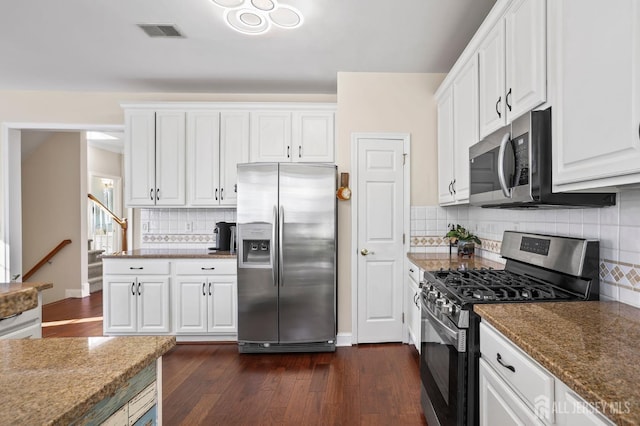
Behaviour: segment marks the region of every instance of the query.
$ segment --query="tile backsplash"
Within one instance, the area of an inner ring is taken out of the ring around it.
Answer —
[[[448,243],[444,238],[449,223],[458,223],[468,228],[482,239],[483,243],[478,255],[495,260],[499,259],[500,243],[504,231],[509,230],[595,239],[600,240],[600,291],[602,299],[612,299],[640,307],[640,190],[626,190],[619,193],[616,206],[602,208],[580,209],[562,209],[531,211],[527,210],[485,209],[467,206],[440,207],[436,206],[412,206],[411,211],[411,252],[448,252]]]
[[[215,239],[213,231],[217,222],[236,222],[236,209],[189,209],[171,208],[163,209],[140,209],[140,248],[166,248],[189,249],[205,249],[215,244]]]

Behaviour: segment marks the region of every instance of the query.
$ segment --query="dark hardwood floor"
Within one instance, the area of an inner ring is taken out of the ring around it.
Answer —
[[[372,344],[338,348],[335,353],[299,354],[238,354],[236,344],[179,344],[163,357],[163,417],[165,425],[426,425],[419,401],[419,372],[417,352],[410,345],[394,344]],[[68,299],[43,306],[43,337],[102,336],[102,292],[83,299]]]

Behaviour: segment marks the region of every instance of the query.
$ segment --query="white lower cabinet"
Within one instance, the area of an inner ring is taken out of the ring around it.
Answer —
[[[414,263],[408,262],[408,278],[406,288],[405,305],[406,303],[406,317],[405,321],[407,325],[408,336],[409,344],[413,344],[418,352],[421,352],[421,303],[420,296],[421,290],[419,287],[420,278],[422,275],[422,271]]]
[[[237,293],[236,260],[210,260],[176,261],[176,278],[173,288],[174,331],[178,335],[205,335],[212,334],[233,335],[237,334]]]
[[[492,327],[483,322],[480,325],[480,341],[481,357],[479,365],[479,399],[480,425],[552,425],[613,425],[612,422],[576,394],[566,385],[513,343]]]
[[[164,334],[170,332],[169,298],[170,268],[170,261],[144,260],[124,260],[104,259],[103,267],[104,271],[103,284],[104,291],[103,300],[104,330],[105,334],[127,334],[131,333],[146,334]]]
[[[38,307],[13,315],[4,318],[0,318],[0,340],[5,339],[42,338],[42,296],[40,292],[38,294]]]

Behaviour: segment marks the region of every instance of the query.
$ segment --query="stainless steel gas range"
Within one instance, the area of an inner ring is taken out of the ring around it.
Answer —
[[[428,425],[478,425],[478,411],[479,317],[472,311],[475,303],[521,303],[532,302],[597,300],[599,296],[598,264],[599,260],[599,242],[592,240],[506,231],[503,238],[501,254],[506,260],[505,270],[481,269],[466,270],[462,269],[425,272],[422,290],[422,340],[420,370],[422,386],[421,402]]]

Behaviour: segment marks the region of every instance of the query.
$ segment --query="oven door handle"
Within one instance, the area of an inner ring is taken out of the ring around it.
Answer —
[[[429,323],[443,340],[446,343],[455,347],[458,352],[466,352],[466,331],[462,330],[456,331],[448,327],[431,312],[423,303],[422,308],[423,312],[427,315]]]
[[[499,183],[503,193],[506,198],[511,198],[512,194],[511,190],[507,185],[504,167],[504,163],[505,153],[507,145],[510,140],[510,134],[508,131],[502,138],[499,150],[498,159],[498,175]]]

